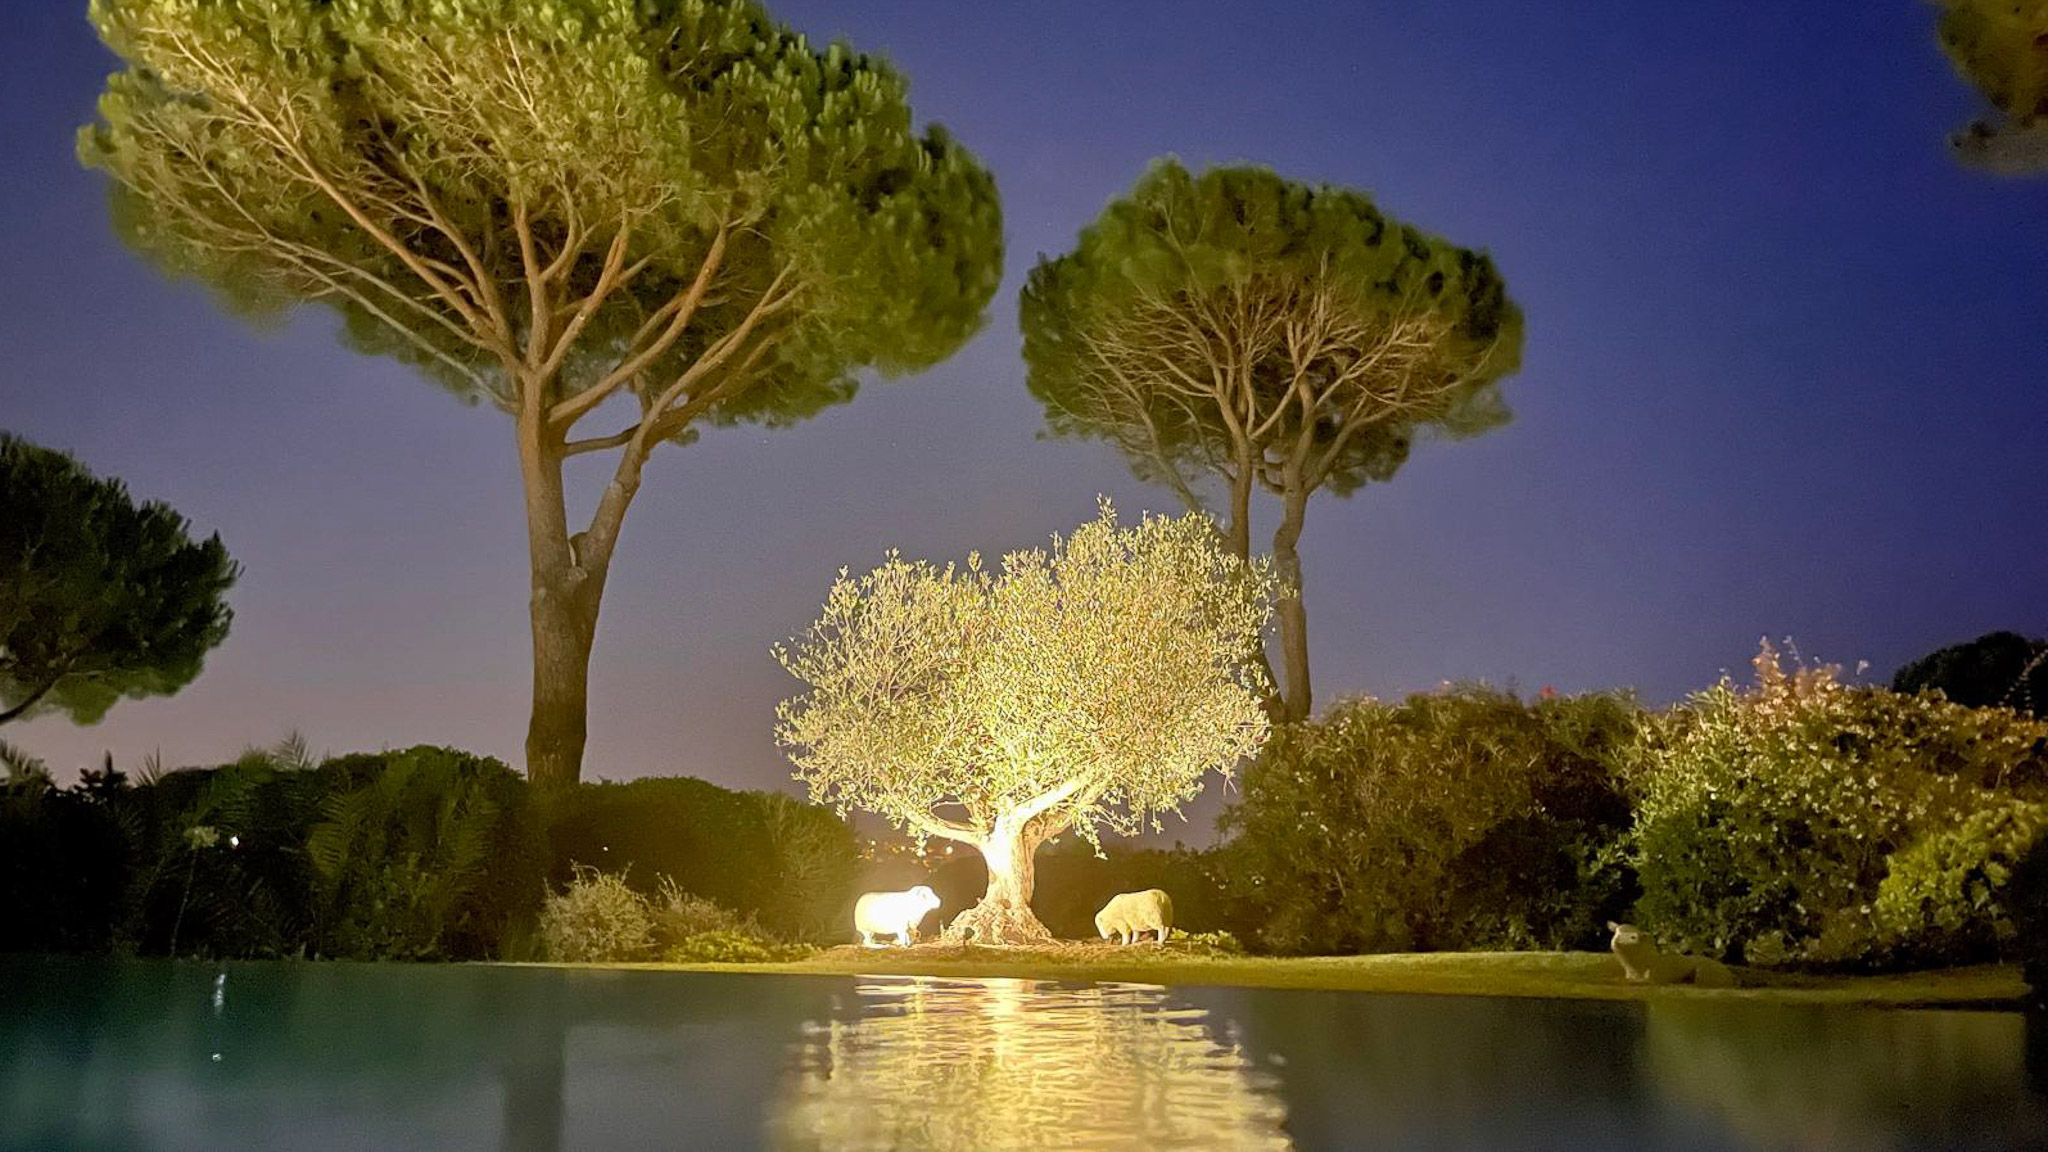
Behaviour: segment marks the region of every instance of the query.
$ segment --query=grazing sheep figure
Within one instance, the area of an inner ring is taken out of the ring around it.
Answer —
[[[1611,949],[1620,961],[1626,978],[1632,981],[1660,984],[1690,983],[1704,988],[1732,988],[1738,986],[1734,975],[1726,966],[1711,958],[1662,954],[1643,937],[1640,929],[1633,925],[1609,921],[1608,926],[1613,933]]]
[[[920,885],[902,892],[870,892],[859,897],[854,910],[855,926],[865,947],[876,947],[876,935],[895,936],[899,944],[906,947],[915,941],[917,924],[930,912],[939,908],[941,902],[931,887]]]
[[[1106,940],[1114,938],[1121,944],[1133,943],[1140,932],[1154,932],[1158,943],[1163,944],[1170,935],[1172,920],[1172,902],[1165,890],[1151,889],[1145,891],[1121,894],[1112,898],[1096,916],[1095,922],[1099,935]]]

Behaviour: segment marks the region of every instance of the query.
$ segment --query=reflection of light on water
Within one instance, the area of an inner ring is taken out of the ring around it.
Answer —
[[[1256,1071],[1234,1044],[1221,1044],[1205,1025],[1205,1011],[1172,1003],[1163,989],[1142,985],[1065,986],[1020,980],[965,981],[872,977],[857,985],[857,1016],[816,1025],[787,1075],[768,1122],[772,1144],[782,1149],[1071,1149],[1174,1148],[1285,1149],[1284,1112],[1270,1077]]]
[[[213,986],[211,1002],[214,1017],[218,1019],[222,1016],[225,1007],[227,974],[224,969],[216,974]],[[211,1053],[211,1062],[220,1063],[224,1057],[222,1051],[216,1050]]]

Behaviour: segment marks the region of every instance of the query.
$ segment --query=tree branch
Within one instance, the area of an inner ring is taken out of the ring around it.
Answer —
[[[549,422],[557,428],[566,428],[629,382],[673,346],[693,318],[722,262],[731,227],[722,223],[691,285],[668,302],[642,325],[628,347],[639,346],[668,313],[668,324],[658,337],[628,357],[592,386],[554,405],[548,413]]]
[[[59,672],[46,680],[14,707],[0,713],[0,725],[9,722],[24,714],[44,698],[64,676],[66,672]]]

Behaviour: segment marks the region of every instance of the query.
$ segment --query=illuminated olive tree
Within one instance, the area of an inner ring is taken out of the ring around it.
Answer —
[[[1972,167],[2005,174],[2030,175],[2048,171],[2048,3],[2041,0],[1932,0],[1942,11],[1936,32],[1944,52],[1960,75],[1980,91],[1999,115],[1975,121],[1951,139],[1959,160]]]
[[[1034,853],[1045,840],[1071,828],[1093,843],[1103,829],[1133,835],[1197,795],[1208,772],[1225,773],[1258,748],[1269,728],[1260,702],[1267,687],[1257,657],[1275,583],[1266,562],[1245,563],[1219,547],[1207,516],[1149,517],[1136,527],[1120,527],[1106,501],[1099,517],[1046,549],[1014,552],[992,573],[973,555],[962,568],[895,557],[861,577],[840,574],[817,621],[775,655],[809,690],[780,705],[778,735],[816,800],[878,813],[914,836],[952,839],[979,848],[990,871],[985,898],[949,926],[948,938],[1020,943],[1049,936],[1031,911]]]
[[[1108,439],[1142,479],[1170,485],[1190,508],[1203,506],[1205,482],[1221,482],[1223,535],[1236,556],[1249,556],[1252,494],[1261,488],[1278,498],[1271,553],[1284,587],[1278,607],[1285,693],[1278,712],[1287,719],[1306,719],[1312,700],[1299,548],[1309,498],[1319,490],[1344,495],[1396,472],[1418,432],[1470,436],[1506,421],[1496,385],[1519,366],[1523,323],[1490,259],[1389,219],[1360,192],[1291,182],[1260,168],[1221,168],[1195,176],[1166,159],[1084,231],[1075,251],[1036,266],[1020,300],[1030,385],[1055,432]]]
[[[116,224],[164,269],[208,281],[241,309],[271,313],[314,300],[338,309],[356,346],[407,361],[463,397],[511,416],[528,531],[534,699],[526,744],[528,773],[543,787],[573,783],[581,771],[590,649],[619,530],[656,444],[689,441],[706,425],[790,423],[853,395],[853,370],[907,371],[937,362],[975,332],[1001,272],[1001,221],[991,178],[939,128],[915,131],[902,77],[885,64],[837,45],[820,53],[749,0],[93,0],[90,18],[128,69],[113,75],[79,147],[85,162],[113,176]],[[565,461],[608,452],[609,476],[579,528],[565,498]]]

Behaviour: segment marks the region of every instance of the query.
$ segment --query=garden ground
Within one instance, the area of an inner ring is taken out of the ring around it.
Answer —
[[[2021,1004],[2026,989],[2018,967],[1996,965],[1876,976],[1818,975],[1738,969],[1742,987],[1728,991],[1638,984],[1623,980],[1617,960],[1605,953],[1483,952],[1287,958],[1227,955],[1142,944],[1126,947],[1089,943],[1064,943],[1040,949],[923,944],[907,948],[835,947],[796,962],[748,964],[610,964],[573,966],[654,970],[851,975],[904,975],[1237,986],[1426,994],[1642,1000],[1657,997],[1722,997],[1736,1000],[1883,1007],[2011,1008]]]

